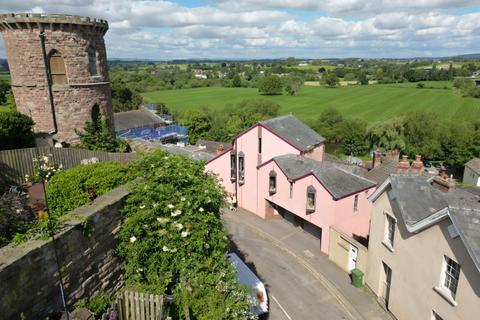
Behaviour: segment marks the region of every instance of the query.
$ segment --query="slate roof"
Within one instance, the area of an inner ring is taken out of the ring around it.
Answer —
[[[471,169],[478,174],[480,174],[480,158],[473,158],[473,159],[469,161],[464,165],[467,166]]]
[[[141,110],[136,110],[114,113],[114,119],[115,131],[125,130],[135,128],[146,126],[159,126],[164,124],[164,121],[150,111],[143,109],[139,109]]]
[[[392,174],[397,172],[398,161],[395,160],[384,156],[382,156],[382,160],[381,164],[374,168],[373,168],[365,174],[365,177],[371,180],[376,182],[380,185],[381,184]]]
[[[370,187],[374,187],[376,183],[346,170],[331,162],[321,162],[297,155],[288,154],[273,158],[273,159],[289,179],[295,180],[310,173],[312,173],[335,199],[339,199],[349,195],[366,189]]]
[[[325,141],[325,138],[321,136],[316,132],[305,124],[292,115],[288,115],[259,122],[261,125],[267,128],[284,139],[291,144],[303,151],[306,151],[309,147],[317,145]]]
[[[396,174],[390,176],[389,183],[392,189],[389,192],[389,197],[397,203],[401,215],[407,227],[413,232],[419,231],[420,229],[413,231],[412,227],[421,221],[430,221],[435,222],[434,216],[441,218],[448,215],[458,232],[474,263],[480,272],[480,207],[479,196],[468,192],[468,189],[454,189],[449,192],[444,192],[439,190],[432,186],[431,182],[423,176],[407,174]]]

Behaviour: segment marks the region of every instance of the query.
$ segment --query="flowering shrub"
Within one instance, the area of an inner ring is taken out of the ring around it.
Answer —
[[[245,319],[251,317],[248,312],[249,293],[237,283],[233,268],[226,259],[229,242],[220,218],[220,209],[224,202],[224,192],[218,185],[216,179],[204,172],[203,163],[194,162],[181,156],[168,154],[159,150],[142,157],[133,164],[133,168],[142,174],[144,179],[135,184],[132,194],[127,200],[123,210],[126,217],[118,236],[119,244],[117,251],[119,255],[125,258],[125,272],[127,283],[141,290],[156,293],[174,293],[178,316],[183,317],[187,308],[194,319]]]
[[[36,182],[47,181],[51,179],[55,173],[62,169],[62,165],[53,164],[48,156],[41,156],[37,158],[33,158],[33,162],[34,170],[32,175],[25,175],[26,182],[30,182],[34,183]]]

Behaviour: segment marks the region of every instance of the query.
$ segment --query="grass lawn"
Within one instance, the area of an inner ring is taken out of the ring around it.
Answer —
[[[10,80],[10,74],[7,72],[0,72],[0,81],[3,80],[11,81]]]
[[[142,94],[148,102],[162,102],[174,110],[186,110],[203,106],[208,106],[214,109],[220,109],[229,104],[235,104],[245,99],[256,99],[261,98],[271,100],[280,104],[282,114],[291,113],[303,120],[311,120],[317,118],[322,111],[332,106],[348,117],[358,117],[370,122],[382,121],[412,110],[429,110],[437,113],[446,119],[470,120],[475,119],[480,119],[480,99],[460,97],[453,89],[442,89],[446,86],[451,87],[450,83],[444,82],[434,83],[436,88],[429,88],[417,89],[415,83],[359,86],[350,86],[331,88],[304,86],[299,96],[280,95],[276,96],[260,96],[256,88],[228,88],[216,87],[161,91],[147,92]],[[429,82],[424,82],[426,87],[434,85]]]

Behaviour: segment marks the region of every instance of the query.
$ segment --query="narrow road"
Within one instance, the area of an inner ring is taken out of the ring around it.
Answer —
[[[352,312],[328,285],[324,283],[321,276],[312,271],[300,258],[296,258],[262,235],[256,230],[247,224],[236,213],[228,213],[224,215],[224,220],[234,245],[234,250],[266,284],[269,295],[270,313],[267,319],[276,320],[326,319],[330,320],[343,319],[358,319]]]

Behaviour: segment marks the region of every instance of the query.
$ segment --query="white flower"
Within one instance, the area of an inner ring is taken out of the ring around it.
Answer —
[[[183,231],[181,232],[181,236],[184,238],[188,236],[190,233],[188,230]]]
[[[169,204],[166,206],[170,209],[173,209],[174,207],[174,205],[170,204]]]
[[[180,223],[176,223],[175,226],[179,231],[183,229],[183,225]]]
[[[167,222],[169,220],[166,218],[158,217],[156,218],[158,222],[163,223]]]
[[[185,201],[187,199],[185,197],[181,197],[181,201]]]
[[[130,242],[133,243],[138,239],[134,236],[133,236],[130,238]]]
[[[153,202],[153,208],[155,208],[159,206],[159,204],[155,202],[154,204]]]
[[[211,248],[209,247],[211,246],[207,243],[205,243],[204,247],[207,249]]]
[[[153,164],[151,164],[150,167],[153,168],[156,166]]]
[[[199,211],[201,212],[205,212],[204,211],[203,207],[200,207]]]
[[[145,208],[145,205],[142,205],[138,208],[143,209]]]
[[[168,252],[169,250],[169,248],[165,246],[164,245],[162,249],[164,252]]]
[[[170,248],[170,252],[174,253],[178,251],[177,250],[176,248],[172,248],[171,250]]]
[[[174,217],[180,215],[181,215],[182,212],[181,211],[177,209],[178,210],[176,210],[170,214],[172,215],[170,216]]]

